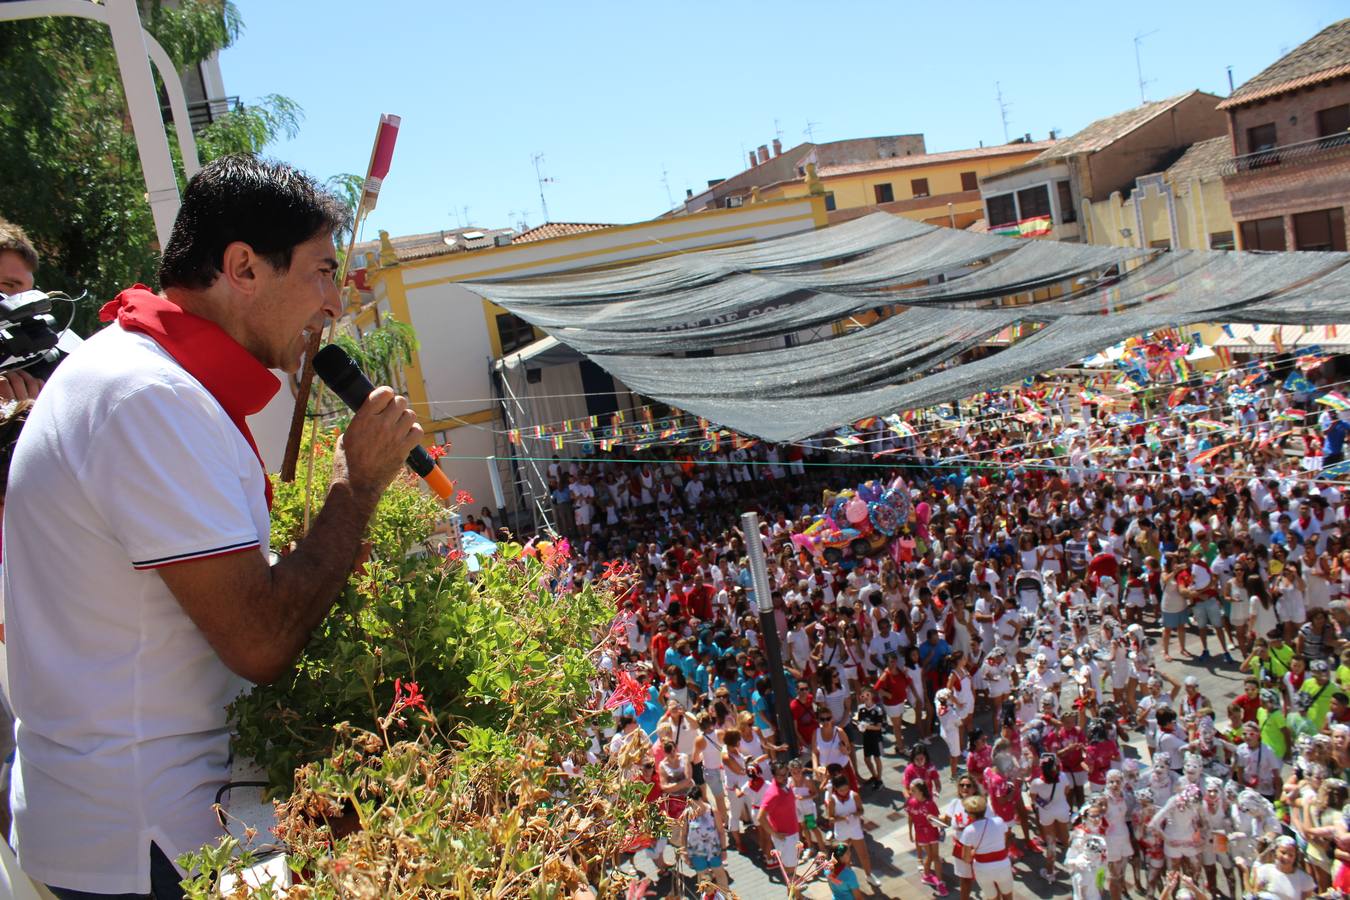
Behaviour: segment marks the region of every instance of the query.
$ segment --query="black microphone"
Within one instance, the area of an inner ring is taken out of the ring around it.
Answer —
[[[341,347],[335,344],[327,344],[314,356],[314,372],[352,411],[358,411],[375,388],[355,362]],[[455,487],[424,447],[418,446],[407,456],[407,465],[442,499],[451,499]]]

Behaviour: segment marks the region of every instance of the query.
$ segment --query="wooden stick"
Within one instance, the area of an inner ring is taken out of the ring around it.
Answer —
[[[322,337],[320,331],[311,334],[304,354],[305,358],[297,389],[297,395],[280,474],[281,479],[286,482],[294,481],[309,397],[314,376],[313,359],[320,348]]]
[[[311,334],[306,351],[298,385],[295,405],[280,473],[281,480],[291,483],[295,477],[307,408],[314,377],[313,360],[320,347],[322,338],[319,333]],[[370,174],[379,145],[381,126],[377,122],[377,128],[359,201],[353,217],[347,252],[341,262],[337,280],[340,292],[345,285],[357,234],[368,211],[368,201],[373,197],[368,190]],[[332,339],[337,319],[330,323],[328,331],[328,341]],[[305,518],[307,527],[309,505],[307,501]],[[312,469],[312,453],[309,463]]]

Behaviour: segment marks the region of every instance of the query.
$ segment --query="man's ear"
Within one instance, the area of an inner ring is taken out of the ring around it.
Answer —
[[[248,244],[241,241],[236,241],[227,245],[223,254],[221,276],[232,290],[242,293],[251,294],[256,293],[261,267],[266,263]]]

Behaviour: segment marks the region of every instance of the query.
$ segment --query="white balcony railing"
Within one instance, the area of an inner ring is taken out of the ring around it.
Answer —
[[[1231,158],[1219,166],[1220,175],[1228,176],[1247,173],[1295,163],[1311,161],[1350,153],[1350,130],[1341,133],[1276,147]]]

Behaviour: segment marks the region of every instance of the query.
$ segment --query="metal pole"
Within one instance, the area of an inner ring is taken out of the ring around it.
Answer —
[[[760,533],[759,515],[754,512],[742,513],[741,521],[759,616],[774,697],[779,742],[787,744],[791,757],[796,757],[799,751],[795,723],[791,713],[783,662],[780,638],[768,580],[766,560]]]
[[[502,482],[496,456],[492,455],[487,457],[488,472],[497,515],[498,533],[493,535],[493,541],[500,540],[502,531],[507,529],[506,515],[506,504]]]

